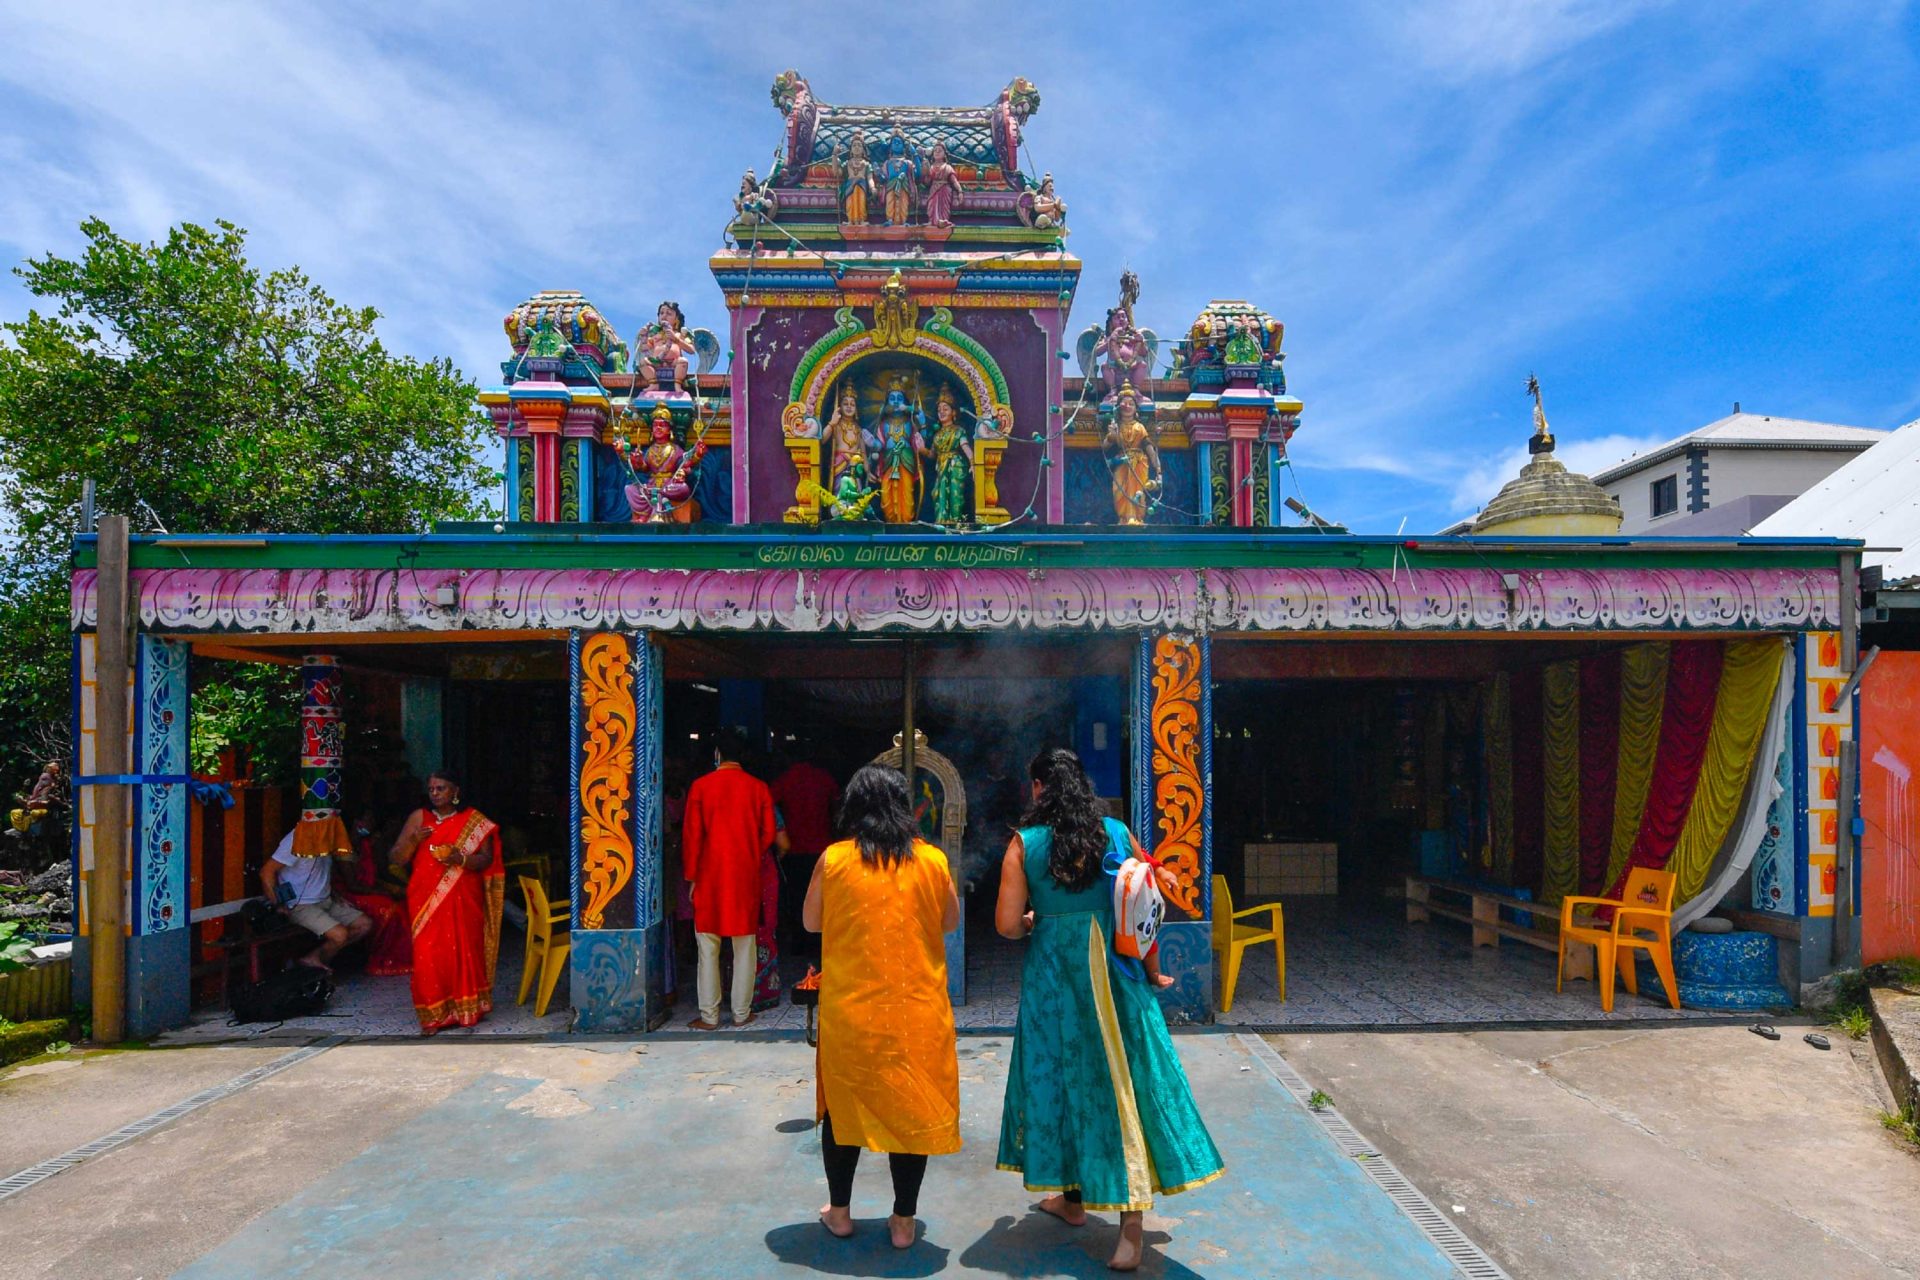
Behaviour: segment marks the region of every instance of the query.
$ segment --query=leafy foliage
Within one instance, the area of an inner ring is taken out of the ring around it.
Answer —
[[[25,969],[27,957],[36,944],[32,937],[24,933],[18,921],[0,922],[0,974],[19,972]]]
[[[84,481],[95,479],[99,511],[128,513],[135,528],[187,532],[399,532],[483,514],[480,450],[487,430],[471,385],[447,360],[421,360],[388,352],[375,334],[376,310],[340,304],[296,268],[263,271],[245,260],[245,232],[229,223],[178,226],[160,243],[123,240],[98,219],[82,224],[86,247],[75,259],[48,254],[15,270],[29,291],[51,307],[0,327],[0,523],[14,539],[0,567],[0,725],[0,785],[28,773],[33,763],[16,744],[32,726],[65,721],[68,700],[67,571]],[[196,675],[197,695],[208,707],[202,744],[263,745],[292,730],[294,706],[274,694],[285,673]]]

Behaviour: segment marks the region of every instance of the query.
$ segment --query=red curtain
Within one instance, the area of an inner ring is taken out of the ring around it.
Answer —
[[[1614,815],[1619,729],[1621,656],[1617,650],[1583,658],[1580,663],[1580,846],[1578,894],[1595,895],[1602,890],[1611,850]]]
[[[1511,676],[1513,855],[1511,886],[1540,891],[1544,860],[1544,792],[1543,669],[1537,665],[1514,671]]]
[[[1691,807],[1714,715],[1723,654],[1722,642],[1715,640],[1692,640],[1672,642],[1661,728],[1652,781],[1640,828],[1626,867],[1606,895],[1616,898],[1624,889],[1625,879],[1633,867],[1664,868],[1673,853]]]

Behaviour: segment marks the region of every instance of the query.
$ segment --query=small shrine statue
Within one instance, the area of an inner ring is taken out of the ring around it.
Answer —
[[[925,414],[918,408],[908,406],[904,392],[896,388],[888,392],[873,431],[867,433],[867,442],[873,454],[882,517],[887,523],[902,524],[914,523],[918,519],[921,480],[918,436],[926,427]]]
[[[31,837],[38,835],[45,820],[52,810],[64,804],[64,777],[61,765],[56,761],[46,761],[34,785],[25,793],[15,795],[21,806],[10,810],[7,835],[14,838]]]
[[[1125,271],[1122,276],[1120,304],[1108,311],[1104,331],[1093,349],[1095,358],[1105,357],[1103,376],[1111,400],[1123,384],[1130,383],[1144,394],[1151,376],[1153,340],[1134,324],[1133,303],[1138,297],[1138,278],[1132,271]]]
[[[1251,366],[1260,364],[1264,357],[1261,330],[1251,318],[1242,317],[1231,322],[1224,356],[1226,364]]]
[[[656,321],[643,327],[637,338],[643,362],[651,376],[652,385],[678,388],[688,384],[688,357],[697,350],[693,337],[686,331],[684,313],[675,301],[663,301],[656,310]]]
[[[960,420],[953,389],[943,383],[936,399],[935,421],[929,442],[916,442],[916,451],[931,464],[934,519],[941,524],[951,526],[966,523],[969,516],[967,493],[973,458],[972,445]]]
[[[1117,396],[1112,420],[1103,442],[1103,454],[1112,476],[1114,508],[1121,524],[1131,526],[1143,525],[1151,502],[1162,489],[1162,477],[1160,457],[1150,429],[1140,420],[1138,399],[1131,383],[1122,383]]]
[[[926,166],[923,181],[926,187],[925,208],[929,225],[943,228],[952,226],[951,214],[954,202],[962,190],[956,170],[949,160],[946,143],[936,140]]]
[[[858,394],[850,377],[841,385],[836,408],[822,433],[829,446],[828,489],[837,495],[842,478],[851,471],[858,469],[864,486],[871,466],[858,413]]]
[[[778,214],[778,200],[770,182],[763,184],[758,181],[754,170],[750,168],[743,175],[739,191],[734,200],[737,221],[753,224],[771,221]]]
[[[852,521],[872,518],[871,507],[879,496],[879,491],[871,487],[864,461],[857,460],[840,475],[831,492],[826,495],[829,518],[838,521]]]
[[[920,155],[908,142],[900,125],[894,125],[886,146],[886,154],[878,175],[882,192],[885,223],[890,226],[905,226],[910,220],[913,195],[922,168]]]
[[[1018,203],[1017,210],[1023,224],[1040,229],[1064,228],[1067,208],[1066,203],[1056,195],[1053,175],[1049,172],[1044,174],[1038,187]]]
[[[875,195],[875,176],[863,129],[855,128],[847,148],[835,154],[840,171],[839,196],[843,224],[860,225],[867,223],[869,205]]]
[[[635,478],[625,489],[634,523],[690,523],[694,516],[691,481],[693,472],[706,452],[704,441],[697,441],[691,450],[682,449],[673,439],[672,410],[664,404],[655,407],[651,420],[651,442],[638,451],[624,438],[614,446]]]

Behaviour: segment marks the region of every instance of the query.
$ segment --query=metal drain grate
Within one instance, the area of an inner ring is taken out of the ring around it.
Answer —
[[[99,1138],[0,1180],[0,1200],[4,1200],[67,1170],[114,1149],[207,1105],[242,1091],[263,1080],[309,1059],[342,1042],[345,1037],[333,1036],[301,1048],[216,1086],[206,1089],[166,1108],[134,1121]]]
[[[1510,1280],[1506,1273],[1476,1245],[1403,1174],[1331,1106],[1316,1110],[1306,1106],[1313,1089],[1261,1036],[1243,1033],[1236,1036],[1243,1046],[1318,1123],[1344,1155],[1348,1155],[1438,1249],[1461,1275],[1473,1280]]]

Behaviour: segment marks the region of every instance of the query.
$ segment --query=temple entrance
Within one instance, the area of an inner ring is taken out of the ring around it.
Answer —
[[[1018,950],[994,933],[991,916],[1000,859],[1027,799],[1025,764],[1043,745],[1070,745],[1080,753],[1114,813],[1123,813],[1126,750],[1125,691],[1131,648],[1126,639],[956,636],[919,637],[721,637],[667,636],[660,640],[665,669],[663,776],[668,810],[664,862],[676,937],[676,1016],[692,1017],[690,919],[679,893],[677,803],[693,779],[712,767],[711,736],[724,727],[742,731],[753,746],[748,768],[774,784],[797,763],[819,766],[841,787],[858,767],[875,760],[901,767],[910,741],[916,810],[925,836],[947,852],[962,899],[964,924],[949,940],[950,987],[963,1022],[1010,1025],[1017,991]],[[778,966],[784,987],[805,974],[813,941],[795,934],[796,920],[782,918]],[[784,1002],[766,1007],[756,1021],[780,1029],[805,1017]],[[812,850],[798,850],[778,864],[785,877],[810,875]],[[784,897],[788,918],[799,895],[797,884]]]

